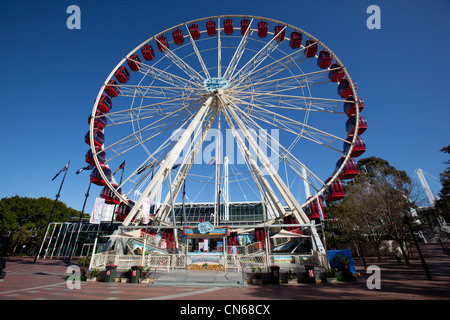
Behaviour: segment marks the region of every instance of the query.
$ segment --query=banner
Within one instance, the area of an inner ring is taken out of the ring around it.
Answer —
[[[101,222],[110,222],[112,219],[113,214],[115,209],[117,205],[107,204],[105,203],[103,206],[101,218]]]
[[[188,253],[186,257],[187,270],[224,270],[225,262],[225,258],[223,254],[217,253]]]
[[[92,213],[91,212],[90,223],[93,224],[99,224],[101,219],[102,214],[104,205],[105,203],[105,199],[101,198],[96,198]]]

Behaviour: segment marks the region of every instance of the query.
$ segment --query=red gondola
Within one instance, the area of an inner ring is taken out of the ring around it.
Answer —
[[[105,95],[102,95],[99,100],[97,107],[97,110],[103,113],[108,113],[112,107],[112,102],[109,96]]]
[[[200,37],[200,33],[198,27],[198,25],[194,23],[190,25],[189,30],[191,36],[193,40],[198,40]]]
[[[94,119],[94,129],[99,130],[103,130],[107,123],[107,119],[105,115],[102,113],[97,111],[96,113],[96,117]],[[91,121],[92,115],[89,115],[88,122],[89,126]]]
[[[129,201],[129,205],[123,202],[120,203],[118,207],[116,216],[115,220],[118,221],[124,221],[134,205],[134,202],[130,200],[127,201]],[[134,221],[134,219],[131,220]]]
[[[173,249],[175,248],[175,244],[174,233],[172,229],[165,229],[165,230],[163,233],[163,238],[167,243],[167,248],[169,249]]]
[[[211,36],[215,36],[217,31],[216,30],[216,26],[215,21],[211,20],[207,22],[206,27],[208,36],[213,37]]]
[[[264,228],[255,228],[255,236],[256,242],[258,242],[257,246],[259,246],[259,248],[265,248],[265,242],[266,234],[264,230]]]
[[[154,59],[153,58],[155,57],[154,51],[150,44],[145,44],[141,49],[141,53],[145,60],[149,61]]]
[[[184,43],[184,38],[181,29],[175,29],[173,32],[172,36],[175,44],[178,45],[180,45]]]
[[[306,49],[305,50],[305,54],[306,58],[311,58],[315,56],[317,52],[318,48],[318,45],[315,40],[309,39],[308,39],[305,44]]]
[[[350,157],[339,175],[339,179],[344,180],[351,179],[359,175],[359,171],[356,163],[354,159]],[[337,169],[341,166],[343,161],[344,161],[344,157],[341,157],[336,164],[336,169]]]
[[[344,112],[349,116],[355,115],[356,113],[356,109],[354,101],[353,96],[349,96],[351,97],[347,97],[347,99],[349,102],[344,103]],[[359,112],[361,112],[364,108],[364,104],[362,100],[358,97],[357,100],[358,100],[358,104],[357,102]]]
[[[250,21],[247,19],[243,19],[243,21],[242,19],[240,23],[241,29],[241,34],[244,35],[245,35],[246,32],[250,25]]]
[[[108,82],[108,84],[106,85],[104,90],[107,95],[112,98],[118,96],[120,92],[118,87],[116,86],[118,85],[116,81],[114,79],[110,79]]]
[[[357,136],[352,151],[350,155],[352,157],[357,157],[363,154],[366,150],[366,145],[364,141],[363,141],[361,137]],[[350,148],[350,144],[345,142],[344,143],[344,153],[347,154]],[[349,136],[346,140],[351,143],[353,137],[351,136]]]
[[[285,216],[283,220],[283,223],[286,224],[298,224],[298,222],[296,218],[292,216]],[[296,233],[301,234],[301,232],[300,228],[296,226],[292,227],[293,226],[289,226],[285,228],[288,231]]]
[[[309,208],[311,213],[309,217],[310,220],[320,220],[321,213],[322,215],[322,219],[326,219],[327,215],[326,214],[323,206],[323,202],[321,197],[320,196],[318,200],[316,197],[316,199],[311,202],[310,201]]]
[[[328,75],[330,81],[333,82],[339,82],[344,78],[345,74],[344,70],[342,68],[338,63],[333,63],[330,67],[330,69],[334,69],[336,70],[330,70],[329,74]],[[339,69],[335,69],[337,68],[339,68]]]
[[[104,199],[106,204],[118,204],[121,202],[119,197],[115,194],[113,190],[111,190],[108,186],[104,186],[104,187],[101,193],[100,197]],[[112,184],[115,189],[118,189],[119,193],[121,193],[121,191],[118,185],[116,184]]]
[[[159,51],[164,52],[169,48],[168,41],[167,43],[167,38],[164,36],[159,36],[158,39],[157,44]]]
[[[267,35],[268,30],[268,26],[267,22],[263,21],[260,21],[258,24],[258,37],[261,38],[265,38]]]
[[[317,60],[317,65],[318,65],[320,69],[327,69],[331,64],[333,59],[331,54],[330,52],[326,50],[322,50],[319,54],[319,56]]]
[[[350,116],[347,121],[346,124],[346,129],[348,136],[351,136],[355,134],[355,128],[356,120],[356,116]],[[367,129],[367,123],[365,119],[361,116],[359,116],[359,122],[357,136],[362,135]]]
[[[91,175],[91,183],[101,186],[106,186],[106,182],[101,175],[97,168],[94,168]],[[111,170],[106,166],[102,166],[102,169],[108,180],[111,180],[112,175],[111,174]]]
[[[346,77],[339,82],[338,89],[338,94],[339,94],[341,98],[346,98],[353,95],[353,92],[351,87],[350,82]],[[356,84],[354,84],[355,88],[356,91]]]
[[[129,71],[125,68],[127,67],[122,66],[120,67],[119,67],[115,73],[115,76],[117,80],[121,83],[127,83],[130,78],[130,76]]]
[[[105,151],[100,148],[101,147],[96,147],[96,152],[101,152],[96,155],[100,164],[104,164],[106,162],[106,158]],[[85,157],[85,162],[91,165],[95,166],[95,163],[91,148],[89,149]]]
[[[343,199],[346,197],[344,187],[340,179],[336,178],[330,185],[326,190],[324,193],[325,199],[327,201],[335,201]],[[329,181],[329,179],[326,180]]]
[[[225,19],[223,23],[224,29],[224,31],[225,35],[229,35],[233,34],[233,24],[232,19]]]
[[[276,27],[275,25],[274,33],[275,41],[280,42],[280,43],[284,40],[285,34],[285,30],[283,26],[279,25],[277,25]]]
[[[302,38],[302,34],[298,32],[294,31],[292,33],[291,31],[290,42],[290,46],[292,49],[296,49],[300,47],[301,45]]]
[[[227,243],[229,247],[230,245],[230,247],[234,245],[237,245],[238,244],[237,239],[237,233],[230,233],[230,234],[227,238]]]
[[[94,130],[94,145],[100,147],[104,144],[104,133],[100,130]],[[90,144],[90,133],[89,130],[85,136],[85,144],[86,142],[89,146]]]
[[[139,71],[140,67],[140,63],[139,65],[140,60],[137,54],[134,54],[127,58],[127,63],[129,67],[132,71]]]

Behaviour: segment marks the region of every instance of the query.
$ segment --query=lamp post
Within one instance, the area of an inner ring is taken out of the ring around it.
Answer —
[[[424,258],[422,254],[416,237],[414,233],[413,232],[412,227],[410,223],[409,216],[409,212],[406,210],[402,210],[402,211],[404,215],[403,219],[403,223],[408,225],[409,230],[411,235],[412,236],[414,241],[421,260],[421,262],[428,280],[432,281],[432,278],[427,265]]]
[[[61,190],[63,186],[65,179],[70,164],[70,160],[64,169],[63,167],[63,169],[51,180],[53,181],[62,171],[66,171],[65,172],[57,194],[51,211],[47,222],[46,229],[45,233],[41,241],[40,247],[38,252],[34,259],[33,263],[36,263],[36,261],[40,255],[42,249],[47,235],[52,218],[58,199],[60,196]]]
[[[355,230],[357,237],[359,247],[361,255],[363,262],[364,268],[367,269],[367,268],[366,264],[365,259],[362,248],[359,235],[359,227],[358,225],[354,225],[353,229]]]

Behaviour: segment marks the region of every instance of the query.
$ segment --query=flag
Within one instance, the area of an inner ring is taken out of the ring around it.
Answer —
[[[64,166],[65,167],[61,169],[55,176],[52,180],[53,181],[57,178],[60,173],[63,172],[67,171],[70,163],[70,161]]]
[[[151,168],[155,165],[156,161],[154,160],[153,159],[150,163],[142,166],[137,170],[137,173],[138,175],[147,170]]]
[[[127,160],[124,160],[122,164],[117,168],[113,175],[115,175],[116,174],[118,170],[123,169],[124,169],[125,165],[125,161]]]
[[[82,172],[84,170],[91,170],[95,167],[91,165],[88,165],[84,167],[79,169],[79,170],[76,171],[76,174],[78,174]]]
[[[172,170],[173,170],[179,167],[181,165],[179,164],[175,164],[174,166],[173,164]]]

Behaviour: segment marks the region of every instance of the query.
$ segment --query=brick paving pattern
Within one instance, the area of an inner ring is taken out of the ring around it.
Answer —
[[[304,283],[275,285],[271,284],[226,287],[181,285],[177,286],[161,286],[142,284],[91,282],[81,282],[81,289],[69,289],[65,280],[68,265],[60,260],[39,259],[35,264],[32,258],[22,258],[8,257],[6,269],[7,275],[0,283],[0,300],[188,300],[192,301],[223,300],[250,300],[254,301],[271,300],[427,300],[450,300],[450,255],[443,252],[442,247],[438,244],[421,244],[421,248],[433,279],[428,281],[417,255],[408,265],[390,260],[380,262],[376,261],[367,261],[367,265],[378,265],[381,269],[381,289],[367,289],[366,280],[371,275],[366,273],[361,261],[356,261],[356,271],[360,273],[355,282],[342,282],[335,284],[324,283],[308,284]]]

